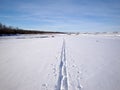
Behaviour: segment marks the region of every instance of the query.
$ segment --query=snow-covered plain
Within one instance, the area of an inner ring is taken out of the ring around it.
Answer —
[[[6,36],[0,37],[0,90],[120,90],[120,38],[119,36],[109,35],[87,35],[82,34],[78,35],[38,35]]]

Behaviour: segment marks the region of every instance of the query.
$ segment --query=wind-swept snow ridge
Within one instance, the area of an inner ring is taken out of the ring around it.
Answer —
[[[65,40],[63,40],[63,43],[61,52],[60,61],[61,59],[59,67],[59,73],[57,86],[56,90],[68,90],[68,80],[67,75],[66,62],[66,58],[65,45]]]

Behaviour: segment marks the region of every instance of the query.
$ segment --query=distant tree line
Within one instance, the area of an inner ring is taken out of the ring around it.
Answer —
[[[43,31],[31,30],[27,30],[19,29],[17,26],[16,28],[12,26],[7,26],[1,23],[0,24],[0,35],[8,35],[21,34],[46,34],[59,33],[64,34],[64,32],[57,32]]]
[[[7,29],[12,30],[18,30],[20,28],[17,27],[15,28],[11,26],[7,26],[1,23],[0,24],[0,30],[7,30],[5,29],[9,30]]]
[[[21,28],[20,30],[17,26],[16,28],[11,26],[7,26],[1,23],[0,24],[0,34],[16,34],[21,33],[19,32],[23,30]]]

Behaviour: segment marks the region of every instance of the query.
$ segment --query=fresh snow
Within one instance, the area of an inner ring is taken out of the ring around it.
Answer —
[[[8,36],[4,36],[0,37],[0,90],[119,90],[120,88],[120,38],[119,36],[111,35],[94,35],[90,34],[68,35],[51,35],[47,34],[49,35],[30,35]]]

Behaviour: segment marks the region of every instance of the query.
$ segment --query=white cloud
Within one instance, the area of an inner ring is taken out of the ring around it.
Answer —
[[[30,26],[30,24],[34,24],[29,28],[47,29],[56,30],[60,29],[73,30],[75,27],[77,30],[81,29],[88,30],[92,29],[91,30],[95,29],[98,30],[107,28],[108,29],[112,28],[113,29],[119,26],[114,26],[120,24],[120,10],[119,12],[120,7],[117,3],[116,5],[109,2],[103,2],[99,1],[93,2],[82,0],[81,1],[77,3],[74,2],[78,0],[74,0],[72,3],[72,0],[63,0],[58,2],[54,0],[53,1],[49,0],[41,2],[39,0],[37,1],[35,3],[35,1],[24,3],[18,3],[16,7],[14,8],[16,12],[19,12],[19,14],[15,15],[11,14],[7,15],[0,15],[0,18],[3,18],[9,20],[13,20],[19,23],[20,22],[29,22],[28,26]],[[38,25],[40,26],[37,26]]]

